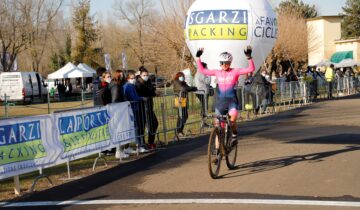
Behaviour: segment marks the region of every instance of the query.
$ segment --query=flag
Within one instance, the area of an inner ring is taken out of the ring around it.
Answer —
[[[111,59],[110,54],[104,54],[105,62],[107,71],[110,71],[111,69]]]
[[[126,53],[124,50],[122,53],[122,67],[125,71],[127,68],[127,62]]]

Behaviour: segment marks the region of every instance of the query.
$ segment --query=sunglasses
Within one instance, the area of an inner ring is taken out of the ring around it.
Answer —
[[[230,65],[232,63],[228,61],[225,62],[221,61],[220,64],[221,65]]]

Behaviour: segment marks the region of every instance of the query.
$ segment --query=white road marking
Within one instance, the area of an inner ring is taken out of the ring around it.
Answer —
[[[88,200],[80,201],[82,200],[66,201],[55,201],[33,202],[12,202],[0,203],[0,207],[23,207],[46,206],[63,206],[68,205],[72,206],[81,205],[120,205],[133,204],[137,205],[150,204],[240,204],[273,205],[286,205],[309,206],[318,206],[341,207],[360,207],[360,202],[336,201],[327,201],[305,200],[288,200],[266,199],[140,199],[138,200]]]

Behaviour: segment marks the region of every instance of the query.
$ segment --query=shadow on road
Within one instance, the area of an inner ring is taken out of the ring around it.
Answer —
[[[249,175],[262,172],[274,170],[292,165],[300,162],[304,162],[313,163],[317,162],[326,161],[323,159],[333,156],[344,153],[360,150],[360,146],[348,146],[343,149],[324,152],[307,154],[303,155],[288,156],[275,158],[248,163],[239,165],[236,169],[229,173],[223,175],[221,178],[231,178]]]

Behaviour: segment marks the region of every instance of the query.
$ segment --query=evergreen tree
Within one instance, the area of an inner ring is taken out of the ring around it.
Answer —
[[[59,57],[57,53],[55,52],[54,51],[50,57],[50,60],[49,67],[52,72],[58,70],[59,68]]]
[[[71,36],[68,34],[66,38],[65,47],[63,54],[63,57],[66,62],[72,62],[71,54],[72,52],[71,48],[72,46],[71,41],[72,43]]]
[[[99,37],[98,35],[97,24],[93,17],[90,16],[90,0],[79,0],[78,5],[74,8],[74,12],[72,20],[72,23],[74,27],[76,35],[74,49],[73,47],[72,57],[75,64],[82,63],[87,63],[93,65],[98,55],[95,53],[93,45],[95,44]]]
[[[301,16],[301,17],[306,19],[308,18],[312,18],[317,16],[317,12],[315,6],[311,6],[307,4],[306,4],[301,0],[285,0],[280,3],[278,8],[276,9],[279,13],[283,12],[288,13],[296,13]]]
[[[349,38],[356,38],[360,37],[360,0],[347,0],[345,5],[346,6],[342,8],[344,12],[344,16],[342,24],[342,37],[346,39]]]

